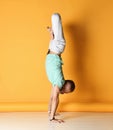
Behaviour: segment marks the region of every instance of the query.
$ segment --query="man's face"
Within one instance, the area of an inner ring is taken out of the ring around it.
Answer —
[[[71,91],[71,87],[69,83],[66,83],[62,90],[59,92],[62,94],[66,93],[70,93]]]

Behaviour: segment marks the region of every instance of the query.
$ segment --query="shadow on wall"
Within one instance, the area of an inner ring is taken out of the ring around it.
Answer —
[[[84,23],[80,24],[79,25],[73,22],[74,23],[68,23],[70,24],[66,25],[67,32],[68,32],[72,42],[71,45],[72,43],[71,47],[72,45],[71,55],[73,55],[73,62],[72,60],[71,62],[73,70],[72,72],[77,75],[77,89],[78,89],[77,93],[74,93],[78,95],[75,97],[75,101],[78,102],[92,102],[96,101],[96,97],[94,84],[92,82],[91,84],[90,78],[87,74],[87,70],[86,66],[88,58],[88,48],[89,44],[92,44],[89,41],[87,30],[87,26],[85,25],[88,25]],[[75,55],[76,58],[74,58]],[[92,73],[91,70],[90,73]]]

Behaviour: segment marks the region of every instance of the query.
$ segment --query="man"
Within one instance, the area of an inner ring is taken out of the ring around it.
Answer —
[[[64,121],[60,119],[55,119],[55,113],[57,109],[59,102],[59,94],[69,93],[75,90],[75,85],[73,81],[71,80],[65,80],[64,77],[62,70],[63,61],[62,60],[61,55],[65,48],[66,43],[64,37],[62,25],[61,18],[60,14],[56,13],[55,12],[52,16],[52,28],[48,27],[47,27],[50,33],[51,37],[50,44],[49,43],[49,48],[46,59],[46,70],[49,81],[51,82],[53,87],[52,86],[52,91],[50,99],[49,108],[49,113],[50,121],[55,121],[60,123]]]

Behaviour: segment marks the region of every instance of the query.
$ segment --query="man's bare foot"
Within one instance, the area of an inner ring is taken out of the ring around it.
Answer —
[[[54,38],[54,34],[53,31],[51,27],[47,26],[47,30],[50,32],[51,40],[55,39]]]
[[[52,28],[48,26],[47,25],[47,29],[51,34],[52,32]]]

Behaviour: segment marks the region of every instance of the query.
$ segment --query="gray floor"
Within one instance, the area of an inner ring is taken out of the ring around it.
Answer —
[[[64,123],[60,123],[62,124],[50,122],[48,119],[47,113],[45,112],[13,112],[11,113],[0,113],[0,130],[113,130],[113,113],[100,113],[82,112],[64,112],[60,113],[60,115],[55,118],[63,119],[66,122]]]

